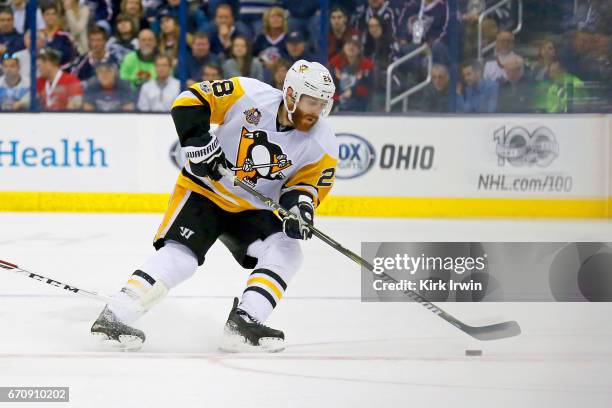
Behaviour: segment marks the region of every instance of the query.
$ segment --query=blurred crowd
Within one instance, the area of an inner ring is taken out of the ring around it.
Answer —
[[[483,44],[495,43],[493,50],[478,59],[477,41],[479,15],[500,0],[457,0],[456,46],[451,45],[451,0],[329,0],[328,38],[321,38],[321,13],[319,0],[189,0],[184,23],[180,24],[180,0],[39,0],[36,15],[37,31],[29,32],[26,0],[0,0],[0,111],[28,110],[30,106],[31,70],[36,70],[36,94],[39,110],[76,110],[106,112],[129,111],[166,112],[181,89],[179,66],[185,67],[188,85],[201,81],[248,75],[281,89],[287,69],[298,59],[319,60],[329,68],[336,82],[335,111],[384,111],[387,83],[395,95],[421,82],[428,75],[426,60],[422,55],[400,64],[387,79],[388,65],[426,44],[434,60],[429,85],[409,97],[409,110],[425,112],[562,112],[609,107],[612,98],[608,84],[612,83],[612,4],[607,0],[524,0],[524,20],[520,32],[512,34],[517,25],[516,0],[486,16],[481,23]],[[186,59],[179,64],[181,29],[186,34]],[[30,46],[37,49],[36,66],[32,68]]]

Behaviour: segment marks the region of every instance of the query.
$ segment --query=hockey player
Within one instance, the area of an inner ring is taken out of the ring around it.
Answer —
[[[288,71],[282,92],[257,80],[243,77],[195,84],[176,98],[171,111],[179,139],[187,160],[180,174],[168,207],[154,240],[155,253],[131,275],[127,283],[115,297],[116,301],[106,306],[91,328],[91,332],[126,349],[138,349],[145,340],[145,333],[131,326],[137,319],[166,296],[169,290],[190,277],[204,261],[206,253],[217,239],[224,243],[239,264],[252,270],[240,299],[235,299],[224,329],[223,349],[229,351],[253,350],[279,351],[284,348],[284,334],[263,324],[281,299],[290,281],[303,262],[299,241],[312,237],[308,225],[312,223],[315,209],[330,191],[334,181],[338,149],[333,131],[323,118],[331,111],[335,89],[330,72],[319,63],[299,60]],[[293,212],[291,217],[280,220],[260,202],[222,176],[228,170]],[[210,130],[210,124],[220,125],[213,134]]]

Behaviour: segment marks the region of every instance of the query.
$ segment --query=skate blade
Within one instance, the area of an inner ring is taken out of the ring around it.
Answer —
[[[221,345],[218,347],[220,351],[231,353],[275,353],[283,351],[285,349],[284,340],[277,338],[261,338],[258,343],[261,343],[257,346],[250,344],[241,336],[236,334],[232,334],[225,332],[223,338]]]
[[[97,332],[90,333],[95,337],[96,337],[106,346],[126,352],[139,350],[142,346],[143,342],[141,338],[136,336],[128,335],[119,335],[119,340],[112,339],[107,335],[103,333]]]

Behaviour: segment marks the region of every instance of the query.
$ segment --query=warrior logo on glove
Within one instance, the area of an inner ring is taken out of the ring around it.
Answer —
[[[236,166],[232,167],[232,171],[236,171],[236,176],[253,185],[256,185],[258,179],[262,178],[270,180],[283,180],[285,176],[282,171],[290,167],[292,163],[284,153],[279,145],[269,142],[266,131],[256,130],[252,132],[243,127],[241,133],[241,138],[238,150],[236,162]]]

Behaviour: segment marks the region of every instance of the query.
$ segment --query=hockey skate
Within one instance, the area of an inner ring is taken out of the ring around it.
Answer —
[[[227,352],[279,352],[284,350],[284,334],[282,331],[273,329],[266,326],[261,323],[244,311],[238,308],[238,298],[234,298],[233,306],[224,328],[223,341],[220,350]]]
[[[143,331],[136,329],[125,324],[120,321],[110,309],[106,306],[92,326],[91,331],[92,335],[99,337],[103,341],[124,351],[135,351],[140,349],[145,339],[145,335]]]

